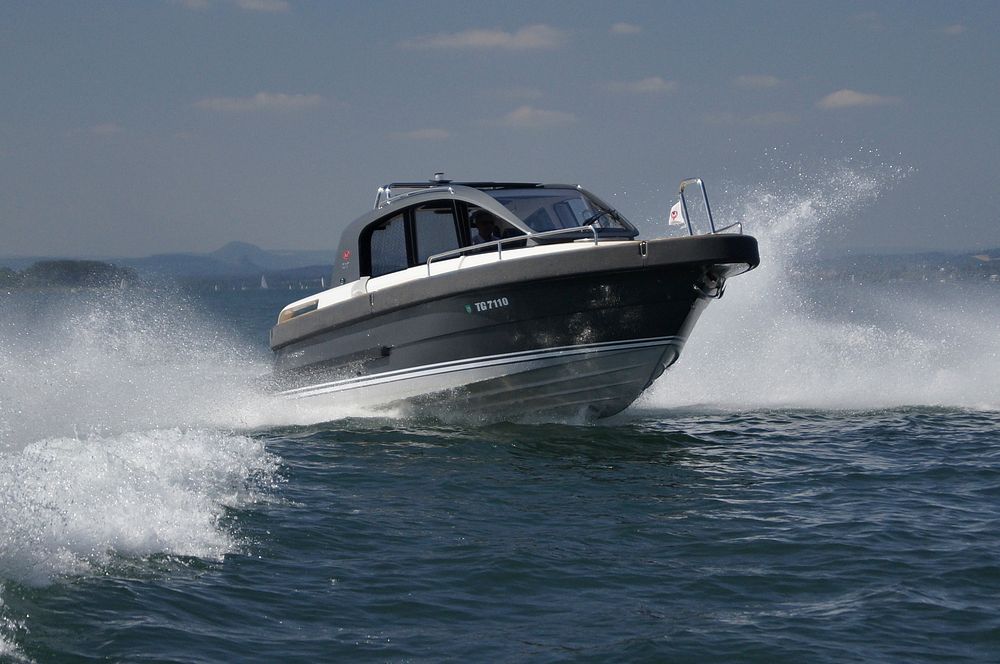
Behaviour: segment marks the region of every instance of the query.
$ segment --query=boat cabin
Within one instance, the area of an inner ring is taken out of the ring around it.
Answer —
[[[427,263],[433,256],[442,258],[472,253],[592,238],[609,239],[633,239],[639,232],[614,209],[579,186],[529,183],[455,183],[439,180],[426,183],[395,183],[379,188],[374,209],[348,226],[343,233],[333,283],[345,284],[366,277],[377,277]]]

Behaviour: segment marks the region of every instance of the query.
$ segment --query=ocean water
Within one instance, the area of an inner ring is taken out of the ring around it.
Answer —
[[[633,407],[606,422],[493,422],[407,418],[402,414],[299,410],[268,397],[266,331],[281,305],[303,294],[275,291],[188,293],[174,289],[93,293],[0,293],[0,662],[621,661],[998,661],[1000,635],[1000,289],[984,285],[824,283],[804,277],[798,268],[838,217],[876,197],[884,179],[848,168],[786,192],[762,185],[712,199],[724,217],[744,220],[761,242],[762,267],[735,280],[699,322],[680,361]]]

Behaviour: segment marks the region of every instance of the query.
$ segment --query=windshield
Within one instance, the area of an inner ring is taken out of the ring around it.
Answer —
[[[631,227],[614,211],[600,204],[579,190],[568,189],[509,189],[491,192],[492,196],[520,219],[535,232],[543,232],[592,224],[599,229],[611,229],[631,231]]]

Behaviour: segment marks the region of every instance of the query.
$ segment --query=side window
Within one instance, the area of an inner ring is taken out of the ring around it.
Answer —
[[[460,246],[455,216],[454,206],[448,202],[443,204],[433,203],[421,206],[415,209],[413,213],[416,253],[416,258],[419,263],[425,262],[429,256],[458,248]]]
[[[370,237],[370,248],[371,278],[408,268],[405,221],[404,216],[401,212],[385,221],[372,231]]]

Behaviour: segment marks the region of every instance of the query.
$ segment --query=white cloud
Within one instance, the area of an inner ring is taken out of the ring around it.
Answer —
[[[734,78],[734,84],[738,87],[749,89],[764,89],[773,88],[778,86],[782,83],[777,77],[770,75],[741,75]]]
[[[222,112],[281,111],[291,111],[302,110],[318,106],[324,101],[322,96],[314,94],[292,94],[260,92],[251,97],[214,97],[202,99],[195,103],[197,107],[207,110]]]
[[[629,35],[641,33],[642,28],[637,25],[625,22],[617,22],[611,26],[610,30],[612,34],[621,35]]]
[[[410,131],[394,133],[392,136],[398,139],[404,140],[421,141],[434,141],[446,139],[450,137],[450,133],[444,129],[434,128],[421,128]]]
[[[524,105],[503,116],[498,123],[503,126],[522,128],[537,128],[552,127],[574,123],[577,119],[573,114],[561,111],[540,109]]]
[[[654,76],[634,81],[627,81],[613,82],[610,86],[613,91],[640,94],[657,94],[671,91],[676,88],[676,82],[672,81],[668,81],[658,76]]]
[[[848,89],[842,89],[827,95],[817,102],[818,107],[824,109],[835,109],[855,107],[866,107],[890,105],[900,102],[899,97],[886,96],[870,93],[863,93]]]
[[[946,35],[951,36],[957,36],[963,33],[967,30],[966,26],[962,24],[953,24],[945,27],[942,30]]]
[[[448,33],[414,38],[400,43],[402,48],[429,49],[471,49],[521,51],[556,48],[565,41],[565,33],[543,24],[536,24],[523,27],[513,32],[496,29],[472,29],[455,33]]]

